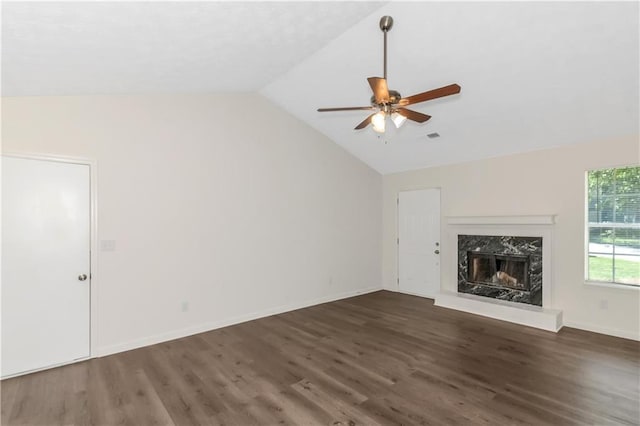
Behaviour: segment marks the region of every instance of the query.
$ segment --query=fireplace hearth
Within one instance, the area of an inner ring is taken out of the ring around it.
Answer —
[[[458,292],[538,306],[542,306],[542,237],[467,235],[458,235]]]

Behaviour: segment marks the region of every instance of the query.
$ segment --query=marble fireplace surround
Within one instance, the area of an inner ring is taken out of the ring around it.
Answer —
[[[446,243],[450,250],[456,253],[456,260],[448,267],[452,267],[451,276],[455,278],[455,282],[443,283],[441,292],[436,296],[435,305],[543,329],[556,332],[562,327],[562,311],[552,308],[552,281],[553,277],[551,259],[555,215],[533,215],[529,216],[459,216],[446,218]],[[458,274],[457,251],[458,235],[542,237],[543,260],[542,269],[542,306],[528,305],[457,292],[457,280]]]

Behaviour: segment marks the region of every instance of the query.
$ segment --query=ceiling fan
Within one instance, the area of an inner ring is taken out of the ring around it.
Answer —
[[[420,123],[426,122],[431,116],[405,108],[406,106],[434,99],[459,93],[462,88],[457,84],[453,84],[414,95],[403,99],[398,91],[388,89],[387,82],[387,34],[393,25],[393,18],[389,16],[382,16],[379,25],[384,35],[384,77],[371,77],[367,79],[372,89],[371,106],[357,107],[319,108],[318,112],[346,111],[351,110],[368,110],[375,111],[354,128],[358,130],[364,128],[371,123],[374,130],[379,133],[384,133],[385,129],[386,117],[389,116],[398,129],[407,119]]]

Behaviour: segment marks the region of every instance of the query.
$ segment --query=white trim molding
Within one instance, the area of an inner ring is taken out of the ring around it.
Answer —
[[[631,340],[640,341],[640,333],[632,332],[625,330],[623,330],[605,327],[600,326],[582,322],[577,322],[564,320],[563,325],[568,328],[573,328],[577,329],[611,336],[618,337]]]
[[[384,290],[380,285],[375,287],[366,288],[330,295],[311,300],[296,302],[272,308],[224,319],[214,322],[204,323],[156,335],[149,336],[117,344],[100,347],[97,356],[102,357],[113,354],[151,345],[210,331],[221,328],[245,322],[304,308],[379,291]]]
[[[450,216],[446,218],[446,222],[451,225],[551,225],[555,224],[555,215],[528,215],[524,216]]]

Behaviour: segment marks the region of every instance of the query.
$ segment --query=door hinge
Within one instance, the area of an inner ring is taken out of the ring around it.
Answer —
[[[399,278],[397,278],[397,282],[399,285]]]
[[[399,246],[399,236],[397,239],[397,243]]]
[[[399,196],[397,199],[397,203],[399,206]]]

